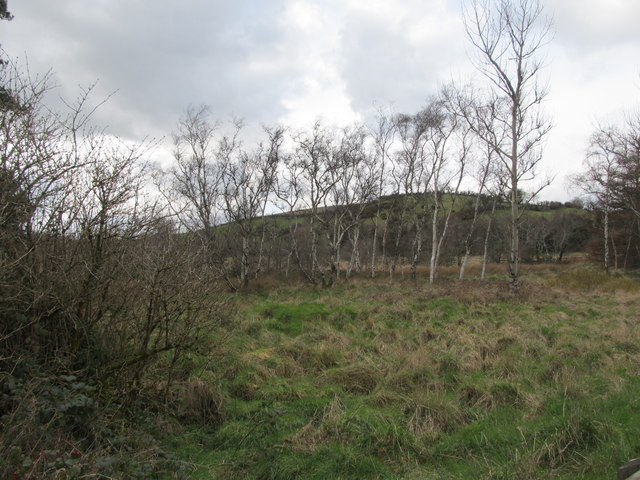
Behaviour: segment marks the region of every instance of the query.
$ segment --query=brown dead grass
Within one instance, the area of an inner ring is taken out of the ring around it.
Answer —
[[[222,423],[223,417],[224,397],[212,389],[210,385],[195,377],[190,377],[184,385],[183,404],[184,415],[188,418],[204,425],[214,426]]]
[[[372,392],[377,386],[384,374],[371,365],[361,364],[356,364],[343,367],[332,369],[325,371],[321,378],[326,382],[337,385],[347,392],[358,394],[367,394]]]

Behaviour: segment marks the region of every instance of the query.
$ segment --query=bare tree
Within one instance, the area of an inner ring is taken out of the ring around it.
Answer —
[[[352,127],[347,127],[342,130],[338,141],[333,144],[331,156],[331,167],[326,174],[330,176],[332,185],[328,195],[324,197],[324,207],[321,213],[317,218],[325,232],[329,248],[329,271],[325,278],[325,284],[330,285],[340,276],[341,247],[347,237],[351,234],[352,246],[352,258],[359,256],[358,247],[360,219],[367,202],[371,200],[373,189],[373,178],[369,169],[369,157],[365,148],[366,132],[361,126],[357,125]]]
[[[616,174],[613,179],[612,192],[617,203],[621,206],[631,211],[636,217],[640,219],[640,113],[633,117],[628,118],[622,127],[617,129],[617,137],[615,143]]]
[[[51,307],[48,301],[52,286],[42,279],[47,270],[38,260],[51,240],[51,233],[64,234],[69,220],[65,207],[69,202],[75,174],[81,169],[83,162],[73,151],[73,140],[65,126],[66,116],[56,115],[45,108],[44,98],[52,90],[50,74],[34,78],[16,62],[4,59],[0,68],[0,198],[0,311],[0,359],[9,356],[14,344],[20,344]]]
[[[471,221],[464,239],[464,250],[463,257],[460,263],[459,275],[459,279],[463,280],[467,263],[471,253],[472,243],[481,209],[480,210],[482,197],[486,197],[486,193],[490,177],[492,162],[494,153],[492,148],[488,147],[483,153],[482,158],[478,160],[474,177],[476,181],[477,189],[473,207],[473,215]]]
[[[551,22],[544,17],[542,5],[539,0],[500,0],[493,2],[486,0],[471,0],[464,12],[464,20],[467,36],[478,53],[475,62],[477,68],[489,80],[490,90],[489,97],[481,107],[468,105],[464,109],[466,117],[471,119],[471,124],[484,141],[491,145],[508,173],[508,184],[511,202],[511,235],[509,261],[509,284],[512,291],[517,290],[519,275],[519,223],[521,215],[518,194],[521,182],[535,177],[537,165],[541,159],[541,142],[552,126],[542,113],[541,108],[546,92],[538,80],[542,66],[541,52],[551,37]]]
[[[300,213],[300,208],[304,191],[304,186],[302,180],[301,164],[291,155],[285,155],[282,162],[282,171],[276,177],[276,184],[274,189],[277,200],[276,205],[286,216],[289,241],[286,251],[285,276],[289,276],[292,259],[295,259],[297,265],[300,271],[307,281],[313,282],[310,271],[304,267],[299,248],[298,247],[298,229],[302,221]]]
[[[213,228],[220,222],[220,183],[222,172],[217,156],[216,132],[219,125],[210,121],[208,106],[190,107],[179,121],[177,133],[173,135],[175,164],[169,171],[170,184],[168,189],[160,189],[165,195],[169,190],[175,195],[168,200],[181,223],[187,230],[197,232],[209,239],[213,232]]]
[[[446,236],[451,216],[458,196],[458,192],[463,179],[471,145],[471,138],[470,131],[467,125],[460,122],[456,115],[443,109],[441,113],[441,118],[436,126],[434,134],[430,138],[431,154],[433,158],[433,181],[432,248],[430,264],[430,283],[435,282],[443,243]],[[441,231],[438,232],[439,211],[441,207],[444,192],[446,192],[449,199]],[[451,170],[451,158],[456,160]],[[440,108],[444,108],[441,102]]]
[[[407,218],[411,203],[409,193],[413,190],[409,181],[410,170],[403,165],[401,160],[402,156],[402,152],[396,152],[395,157],[391,163],[390,173],[391,183],[391,191],[390,200],[387,204],[383,234],[381,241],[383,252],[383,266],[385,258],[387,260],[390,278],[393,278],[402,255],[401,246],[401,241],[406,236]]]
[[[262,269],[264,248],[267,230],[266,212],[270,197],[276,193],[277,183],[277,179],[280,165],[288,156],[282,152],[282,148],[285,138],[285,127],[267,128],[266,126],[264,129],[268,137],[268,141],[266,145],[260,143],[259,150],[260,164],[262,169],[261,176],[263,180],[265,189],[262,206],[260,214],[261,231],[256,272],[256,278]]]
[[[240,281],[243,288],[248,287],[250,276],[258,274],[261,264],[261,258],[265,234],[265,213],[269,197],[273,189],[280,157],[279,152],[282,142],[282,129],[271,132],[267,131],[269,139],[266,145],[261,143],[255,152],[250,153],[240,148],[234,136],[231,140],[223,140],[221,144],[223,171],[222,179],[224,211],[231,223],[228,227],[237,229],[241,240],[240,261]],[[262,229],[257,249],[251,245],[259,223]],[[253,259],[256,250],[258,259]],[[253,263],[257,266],[252,270]],[[234,242],[237,237],[233,234]]]
[[[592,135],[588,152],[585,162],[585,171],[574,178],[575,183],[588,195],[593,198],[595,205],[603,211],[603,235],[604,249],[603,262],[605,271],[608,275],[610,268],[610,255],[609,251],[610,237],[609,231],[611,210],[614,202],[612,189],[616,168],[616,163],[619,140],[619,133],[613,127],[599,127],[596,132]]]
[[[397,160],[402,172],[402,179],[408,207],[406,211],[412,223],[413,237],[411,257],[411,266],[412,278],[416,278],[417,266],[423,249],[425,232],[430,219],[431,237],[430,283],[435,280],[442,245],[447,232],[457,193],[463,178],[468,150],[468,133],[463,132],[461,127],[469,128],[460,122],[456,116],[446,110],[442,98],[435,98],[415,116],[401,115],[396,118],[401,148]],[[440,215],[445,191],[449,194],[444,216]]]
[[[397,200],[400,204],[400,213],[396,213],[398,221],[395,238],[395,254],[391,267],[392,275],[400,258],[400,237],[405,234],[404,230],[405,222],[411,222],[414,233],[411,249],[411,277],[416,278],[418,262],[422,251],[424,236],[424,232],[429,214],[429,204],[431,193],[429,189],[434,172],[435,156],[429,156],[428,147],[429,137],[433,135],[440,118],[437,103],[432,100],[427,106],[415,115],[400,114],[396,118],[396,122],[400,146],[396,156],[396,164],[394,169],[397,195]]]
[[[208,106],[188,107],[184,116],[179,119],[177,131],[173,136],[175,164],[167,171],[156,176],[156,182],[172,213],[178,220],[182,228],[197,237],[207,253],[204,259],[207,265],[223,278],[231,290],[237,289],[235,278],[237,272],[229,260],[235,254],[229,250],[237,250],[235,242],[227,243],[229,231],[218,227],[225,222],[238,222],[243,212],[230,196],[233,189],[240,195],[240,189],[246,184],[247,178],[241,175],[252,170],[234,164],[241,155],[241,144],[239,138],[243,123],[238,120],[233,121],[228,133],[224,134],[220,124],[211,120]],[[247,238],[245,234],[241,255],[248,252]],[[250,160],[247,156],[244,163],[246,167]],[[231,171],[237,177],[229,177]],[[254,204],[252,211],[260,207]],[[238,197],[239,202],[244,201]]]
[[[347,275],[354,271],[359,272],[362,270],[363,264],[360,245],[361,231],[363,222],[362,219],[365,210],[376,197],[377,190],[379,186],[378,181],[382,167],[375,155],[368,151],[363,155],[361,164],[356,167],[355,178],[353,188],[352,203],[347,214],[353,227],[347,231],[348,237],[351,244],[351,256],[349,265]],[[372,260],[372,264],[376,263]]]
[[[366,147],[367,133],[363,126],[357,125],[342,129],[340,140],[333,154],[336,158],[335,166],[338,179],[333,188],[329,197],[333,205],[326,205],[325,212],[332,212],[329,216],[330,220],[328,238],[331,254],[331,275],[337,278],[340,272],[340,248],[347,237],[351,245],[351,255],[347,275],[353,270],[359,271],[361,266],[359,246],[361,221],[362,215],[367,204],[372,200],[376,181],[376,167],[372,156]]]
[[[640,117],[630,117],[624,124],[615,126],[599,126],[591,138],[590,145],[585,163],[585,171],[574,178],[575,182],[590,196],[592,207],[603,212],[604,270],[610,272],[610,256],[609,245],[614,250],[613,255],[616,269],[619,255],[611,225],[614,217],[627,217],[627,239],[623,263],[626,267],[632,242],[633,231],[639,223],[640,211]]]
[[[49,90],[48,77],[34,78],[7,62],[0,69],[0,268],[0,361],[3,366],[3,381],[15,381],[22,386],[3,401],[3,426],[0,436],[0,455],[5,459],[10,451],[25,452],[0,465],[0,477],[11,478],[24,471],[27,476],[43,478],[54,474],[55,467],[36,461],[28,472],[15,466],[23,458],[44,458],[46,450],[59,447],[59,440],[91,450],[102,444],[102,429],[93,425],[93,401],[139,396],[145,389],[161,381],[166,395],[179,370],[174,368],[182,353],[202,346],[203,332],[222,316],[222,305],[215,294],[217,280],[204,259],[203,247],[196,235],[178,235],[156,195],[147,195],[147,163],[153,142],[130,143],[92,126],[92,114],[101,103],[90,98],[93,87],[81,88],[75,101],[62,101],[65,106],[60,113],[45,107],[44,96]],[[70,414],[42,392],[55,392],[55,398],[71,398],[60,382],[66,377],[82,386],[83,400]],[[36,414],[45,403],[49,404],[51,420],[41,421]]]
[[[376,205],[376,212],[373,220],[374,226],[372,237],[370,274],[373,279],[376,273],[376,258],[378,243],[378,237],[382,221],[382,239],[381,243],[382,251],[382,259],[381,264],[384,266],[386,259],[386,236],[389,223],[388,220],[388,212],[383,218],[382,211],[382,200],[387,187],[388,181],[386,176],[393,160],[391,151],[396,132],[396,126],[391,114],[386,114],[382,111],[378,111],[376,127],[372,132],[372,136],[374,143],[374,160],[372,164],[372,173],[376,173],[376,183],[375,187]]]
[[[293,138],[296,145],[295,155],[301,177],[297,180],[304,183],[304,192],[301,203],[308,210],[309,228],[311,237],[310,248],[310,266],[307,278],[313,283],[318,283],[318,276],[322,271],[319,261],[319,252],[320,238],[325,222],[324,218],[329,196],[340,178],[337,173],[336,163],[339,158],[332,154],[335,150],[333,134],[318,121],[314,125],[310,132],[296,134]]]

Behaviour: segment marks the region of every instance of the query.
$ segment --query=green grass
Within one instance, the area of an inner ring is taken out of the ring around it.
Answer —
[[[304,479],[350,478],[409,479],[613,478],[618,465],[640,454],[640,348],[637,344],[640,292],[636,280],[603,276],[579,267],[565,272],[533,272],[516,297],[496,283],[458,282],[444,278],[435,286],[388,280],[356,280],[333,289],[277,288],[267,294],[239,296],[239,314],[229,328],[225,353],[211,362],[206,352],[191,362],[199,367],[192,372],[209,385],[215,397],[223,399],[215,426],[183,421],[179,432],[166,439],[167,447],[191,467],[191,478]]]
[[[264,317],[269,319],[266,325],[269,329],[282,332],[292,336],[301,334],[305,328],[309,323],[321,321],[327,318],[330,312],[323,304],[316,303],[285,304],[270,302],[259,307],[259,311]]]

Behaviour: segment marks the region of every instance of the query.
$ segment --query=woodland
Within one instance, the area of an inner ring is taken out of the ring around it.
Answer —
[[[588,140],[583,170],[572,179],[585,195],[567,202],[536,200],[552,179],[538,172],[544,138],[552,126],[540,111],[546,92],[538,86],[538,53],[548,39],[550,25],[536,0],[501,1],[496,11],[477,1],[464,12],[468,38],[479,53],[474,63],[489,81],[489,87],[448,85],[410,114],[380,110],[373,123],[338,127],[319,121],[309,128],[265,127],[259,140],[247,138],[243,121],[219,122],[206,106],[186,108],[172,135],[173,163],[163,169],[153,161],[156,142],[129,143],[92,121],[102,102],[88,85],[56,112],[46,102],[54,90],[50,74],[34,78],[22,63],[4,55],[0,71],[0,476],[7,479],[144,478],[603,478],[640,452],[637,323],[640,294],[640,119],[630,114],[622,124],[598,126]],[[6,2],[0,2],[2,19],[10,20]]]

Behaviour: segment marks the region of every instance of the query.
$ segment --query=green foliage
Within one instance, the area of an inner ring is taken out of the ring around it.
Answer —
[[[118,408],[99,404],[98,389],[86,379],[75,375],[41,376],[44,370],[33,363],[28,369],[32,375],[29,379],[21,376],[4,375],[1,382],[0,420],[5,427],[0,435],[3,444],[0,450],[0,470],[5,478],[21,478],[30,479],[49,478],[72,479],[97,474],[108,477],[144,479],[172,472],[173,478],[184,478],[188,466],[172,454],[157,446],[154,438],[145,433],[146,428],[119,415]]]

